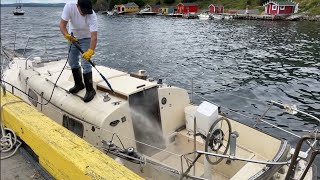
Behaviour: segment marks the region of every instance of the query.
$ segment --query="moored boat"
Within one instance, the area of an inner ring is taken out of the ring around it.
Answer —
[[[201,20],[209,20],[210,16],[209,15],[205,13],[202,13],[198,15],[198,18]]]
[[[17,6],[15,10],[13,12],[14,15],[24,15],[24,13],[25,13],[22,9],[20,4],[19,6]]]
[[[277,138],[254,127],[248,126],[229,118],[219,111],[219,107],[209,102],[203,102],[198,106],[191,104],[187,90],[148,79],[144,71],[133,74],[102,66],[95,66],[106,77],[107,81],[102,78],[100,74],[93,70],[93,83],[98,95],[90,102],[85,104],[81,99],[84,95],[84,90],[74,95],[67,92],[73,85],[72,73],[70,67],[66,66],[66,59],[55,61],[42,61],[40,57],[32,60],[25,58],[13,58],[10,67],[4,73],[3,81],[9,90],[29,102],[39,110],[66,128],[73,132],[112,157],[121,158],[120,163],[147,179],[182,179],[187,177],[197,179],[280,179],[297,178],[314,179],[315,167],[309,167],[309,163],[312,163],[304,153],[300,153],[299,146],[293,152],[290,145],[286,140]],[[270,102],[274,105],[284,107],[294,113],[298,112],[297,108],[274,102]],[[319,135],[309,135],[309,141],[319,138]],[[260,122],[265,122],[261,116]],[[309,143],[315,145],[317,141]]]

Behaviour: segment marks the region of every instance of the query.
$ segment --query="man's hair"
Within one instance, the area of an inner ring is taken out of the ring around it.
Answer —
[[[80,9],[83,14],[91,14],[93,13],[91,0],[78,0],[78,3],[77,4],[79,5]]]

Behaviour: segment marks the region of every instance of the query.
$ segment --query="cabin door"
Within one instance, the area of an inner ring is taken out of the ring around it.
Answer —
[[[161,122],[159,106],[158,93],[156,86],[155,88],[148,89],[129,96],[129,103],[131,111],[133,125],[135,137],[136,140],[145,143],[143,144],[137,142],[136,145],[138,152],[151,156],[160,151],[149,146],[145,145],[146,144],[157,147],[160,148],[164,148],[165,146],[164,140],[162,134]]]

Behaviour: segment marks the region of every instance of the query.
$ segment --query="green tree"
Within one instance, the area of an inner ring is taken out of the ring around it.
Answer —
[[[133,2],[135,3],[140,7],[144,6],[145,4],[144,0],[134,0]]]
[[[163,3],[170,4],[175,3],[175,0],[163,0]]]

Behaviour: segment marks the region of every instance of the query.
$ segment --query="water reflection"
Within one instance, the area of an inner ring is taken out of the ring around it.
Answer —
[[[191,79],[194,78],[194,88],[195,92],[210,100],[248,116],[260,116],[266,108],[268,100],[274,100],[286,103],[295,103],[300,108],[316,116],[320,117],[320,85],[319,81],[320,73],[320,37],[319,22],[285,22],[263,21],[239,21],[235,20],[223,21],[206,21],[179,19],[175,18],[122,16],[114,17],[98,15],[99,27],[99,42],[94,59],[96,63],[131,72],[144,69],[155,79],[162,78],[164,82],[191,90]],[[16,49],[23,49],[27,40],[26,36],[30,36],[27,55],[42,55],[45,47],[51,56],[66,57],[68,46],[59,31],[58,25],[62,8],[26,8],[26,15],[21,17],[11,16],[11,8],[1,8],[1,37],[4,44],[13,47],[11,42],[15,35],[10,31],[18,32]],[[282,127],[299,132],[303,129],[314,129],[318,124],[314,120],[301,116],[294,119],[290,116],[276,108],[266,115],[266,119],[275,123]],[[287,135],[266,126],[260,125],[264,128],[280,137],[287,137]],[[231,116],[239,118],[245,123],[253,124],[253,120],[228,112]],[[202,99],[195,95],[195,102],[199,103]]]

